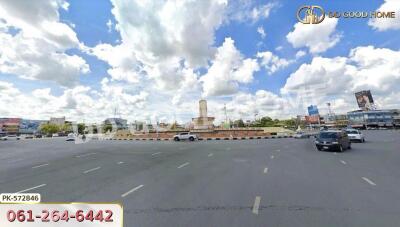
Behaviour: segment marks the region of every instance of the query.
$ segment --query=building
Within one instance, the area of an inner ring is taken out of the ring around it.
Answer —
[[[215,118],[213,117],[208,117],[207,114],[207,101],[205,100],[200,100],[199,103],[199,117],[195,118],[192,118],[193,126],[194,129],[197,130],[202,130],[213,129],[214,127],[213,122]]]
[[[63,126],[65,123],[65,117],[51,117],[49,122],[50,124],[54,124],[59,126]]]
[[[349,122],[350,125],[355,128],[378,127],[399,127],[400,125],[400,109],[396,109],[398,110],[374,110],[366,111],[360,110],[349,112],[347,114]]]
[[[117,130],[129,129],[128,128],[127,120],[120,118],[108,118],[102,123],[105,125],[113,125],[114,128],[115,126]]]
[[[0,118],[0,131],[5,134],[19,134],[19,130],[21,119],[22,118]]]

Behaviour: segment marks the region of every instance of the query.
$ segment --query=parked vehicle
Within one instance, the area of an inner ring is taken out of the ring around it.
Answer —
[[[1,141],[5,141],[8,140],[8,136],[4,135],[3,134],[0,138]]]
[[[19,140],[22,138],[20,136],[14,135],[8,135],[3,137],[2,136],[2,140]]]
[[[173,137],[174,141],[186,140],[193,141],[197,139],[198,139],[197,136],[198,135],[192,134],[189,132],[183,132],[178,134]]]
[[[303,132],[296,132],[296,133],[293,137],[297,139],[310,138],[310,135],[306,134]]]
[[[24,139],[33,139],[34,138],[33,135],[26,135],[25,134]]]
[[[351,142],[355,141],[363,143],[365,142],[365,138],[363,134],[358,130],[354,129],[347,129],[346,132]]]
[[[319,151],[324,150],[336,150],[340,152],[342,152],[347,149],[351,149],[351,143],[347,134],[345,131],[329,130],[327,131],[321,131],[318,135],[315,141],[316,146]]]

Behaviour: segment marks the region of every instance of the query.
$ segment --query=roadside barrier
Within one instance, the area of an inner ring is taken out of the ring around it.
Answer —
[[[217,137],[209,138],[211,137],[203,138],[198,138],[198,141],[204,141],[219,140],[217,141],[224,140],[251,140],[258,139],[256,140],[265,139],[278,139],[289,138],[293,138],[293,136],[289,135],[291,136],[262,136],[252,137],[254,136],[246,137]],[[105,140],[122,140],[127,141],[127,140],[131,141],[135,140],[136,141],[175,141],[171,138],[110,138]]]

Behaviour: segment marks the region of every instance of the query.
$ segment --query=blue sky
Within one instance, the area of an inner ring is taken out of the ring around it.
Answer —
[[[382,107],[398,108],[393,98],[399,91],[386,84],[388,80],[399,81],[399,76],[394,69],[398,62],[391,56],[398,56],[400,45],[400,13],[384,25],[379,20],[342,18],[317,25],[302,25],[297,27],[296,10],[303,5],[320,5],[327,11],[371,11],[391,9],[396,0],[370,0],[367,5],[364,0],[313,0],[288,0],[260,1],[242,0],[230,1],[208,0],[194,4],[179,4],[174,1],[160,1],[88,0],[45,0],[29,3],[35,9],[41,9],[42,16],[22,18],[19,13],[29,14],[23,4],[9,0],[0,4],[0,12],[8,12],[0,18],[0,32],[3,36],[2,43],[12,42],[10,49],[0,50],[0,78],[4,91],[17,90],[21,100],[32,103],[32,108],[0,109],[0,115],[30,118],[44,118],[54,115],[62,115],[79,120],[83,115],[96,120],[110,115],[110,111],[101,112],[97,110],[118,108],[121,115],[127,118],[159,118],[167,121],[178,116],[183,122],[196,114],[196,101],[203,97],[209,101],[213,114],[220,118],[222,105],[226,103],[233,118],[249,118],[255,112],[276,117],[288,117],[298,114],[304,114],[304,105],[311,104],[322,105],[332,99],[339,113],[356,108],[352,94],[357,89],[371,89]],[[298,90],[300,86],[308,90],[308,85],[332,86],[336,76],[349,85],[347,89],[323,89],[330,92],[315,94],[306,90],[307,102],[300,106],[293,106],[293,98],[306,95]],[[14,56],[24,48],[39,50],[38,57]],[[54,69],[41,60],[55,55]],[[316,26],[305,34],[306,40],[302,40],[302,33],[306,26]],[[372,72],[383,71],[382,78],[372,78]],[[47,33],[51,28],[62,38],[55,38]],[[65,65],[59,60],[65,57],[71,60],[71,65]],[[385,62],[386,68],[373,68],[377,62]],[[50,107],[41,107],[43,100],[54,105]],[[4,95],[2,106],[11,105]],[[313,50],[310,46],[323,45],[323,49]],[[196,21],[197,12],[204,21]],[[60,30],[42,25],[60,26]],[[135,106],[135,114],[129,114],[133,111],[129,106]],[[369,54],[374,55],[376,59],[367,59]],[[34,43],[32,48],[26,47],[27,43]],[[194,10],[192,18],[186,13]],[[340,56],[344,64],[337,64]],[[265,37],[258,31],[263,28]],[[326,62],[326,68],[318,62]],[[186,19],[192,23],[188,27]],[[199,7],[197,11],[190,7]]]

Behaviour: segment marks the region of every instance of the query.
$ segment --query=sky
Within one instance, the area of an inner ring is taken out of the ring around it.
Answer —
[[[207,99],[209,115],[216,117],[216,123],[225,119],[225,105],[228,118],[249,120],[262,116],[283,119],[307,114],[307,105],[318,105],[321,113],[327,113],[326,103],[331,103],[333,111],[338,114],[358,109],[353,93],[363,90],[371,90],[378,109],[400,108],[400,0],[270,0],[74,0],[0,0],[0,117],[20,117],[28,119],[46,119],[63,116],[68,120],[92,122],[99,122],[108,117],[122,117],[130,121],[187,122],[198,115],[198,100]],[[296,11],[302,5],[319,5],[326,11],[396,11],[395,19],[347,18],[327,18],[318,25],[306,25],[297,21]]]

